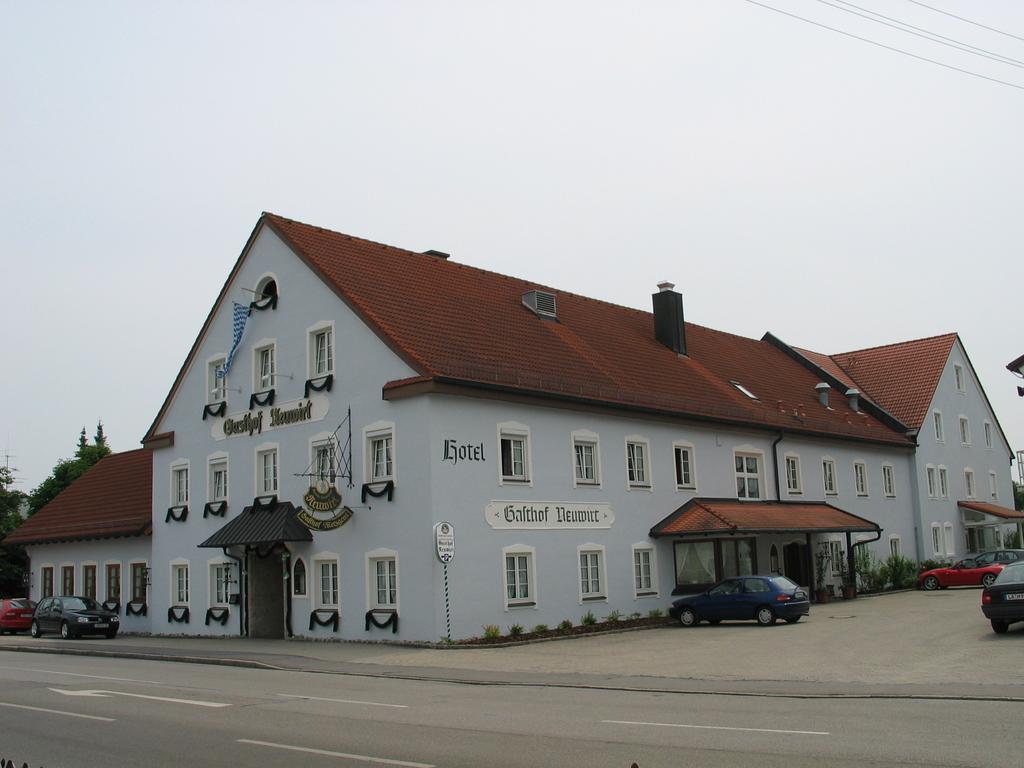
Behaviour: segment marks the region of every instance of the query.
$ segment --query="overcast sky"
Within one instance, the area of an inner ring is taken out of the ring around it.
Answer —
[[[32,490],[75,445],[78,431],[102,419],[114,450],[135,449],[156,413],[234,261],[263,210],[394,245],[448,251],[458,261],[645,310],[660,279],[678,284],[688,321],[757,338],[770,331],[789,343],[831,353],[958,330],[1013,448],[1024,448],[1024,403],[1005,364],[1024,352],[1021,324],[1024,155],[1024,3],[1012,0],[861,0],[856,5],[973,47],[968,53],[859,18],[837,0],[762,0],[767,6],[1006,84],[955,71],[740,0],[474,2],[4,3],[0,6],[0,212],[4,332],[0,403],[0,462],[8,452],[23,490]],[[999,30],[987,30],[932,9],[943,10]]]

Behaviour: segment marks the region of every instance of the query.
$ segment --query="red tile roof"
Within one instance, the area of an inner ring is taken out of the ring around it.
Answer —
[[[832,355],[831,359],[842,368],[864,393],[909,427],[921,429],[951,349],[957,338],[955,332],[943,335]]]
[[[655,525],[649,533],[653,537],[679,535],[731,534],[745,532],[872,532],[880,530],[877,524],[825,503],[764,501],[760,502],[697,498],[690,501]]]
[[[991,503],[974,501],[961,500],[957,502],[959,507],[1010,520],[1024,520],[1024,512],[1019,511]]]
[[[151,531],[152,485],[152,454],[146,448],[106,456],[88,470],[55,498],[5,538],[3,543],[34,544],[90,539],[149,535]]]
[[[819,405],[814,388],[817,377],[771,344],[686,323],[687,356],[681,357],[655,340],[652,314],[573,294],[431,256],[352,237],[265,213],[259,225],[268,224],[378,335],[418,373],[416,380],[488,388],[671,415],[905,445],[911,441],[869,414],[856,414],[843,407],[831,411]],[[556,293],[558,321],[542,319],[522,305],[522,294],[535,288]],[[758,396],[754,401],[738,391],[731,381],[739,382]],[[393,394],[398,383],[390,382],[386,388]],[[159,427],[159,415],[150,432]]]

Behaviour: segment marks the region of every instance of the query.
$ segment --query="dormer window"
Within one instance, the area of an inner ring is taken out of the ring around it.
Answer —
[[[532,290],[523,294],[522,299],[522,303],[539,316],[553,318],[557,318],[555,294],[549,292],[537,290]]]
[[[759,399],[752,392],[739,382],[733,380],[729,382],[740,392],[749,398],[755,400]]]

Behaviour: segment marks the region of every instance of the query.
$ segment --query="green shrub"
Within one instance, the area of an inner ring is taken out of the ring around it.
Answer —
[[[539,634],[544,633],[549,631],[548,625],[542,623],[534,626],[532,632]]]
[[[656,608],[648,611],[648,617],[652,619],[662,618],[665,615],[661,609]]]
[[[1018,531],[1014,531],[1010,534],[1006,535],[1004,533],[1004,548],[1011,549],[1017,549],[1021,548],[1021,543],[1020,534]]]
[[[919,564],[918,573],[943,567],[943,563],[934,559],[926,559]]]
[[[638,611],[637,611],[630,614],[629,613],[628,619],[631,620],[637,620],[641,618],[642,618],[642,614]]]
[[[509,631],[508,633],[510,637],[518,637],[522,635],[524,630],[523,626],[517,623],[509,626]]]
[[[882,567],[885,572],[886,578],[892,589],[902,589],[911,587],[916,584],[918,571],[916,562],[906,557],[893,554],[887,559]]]
[[[585,626],[590,626],[596,624],[597,620],[595,616],[592,611],[589,611],[581,617],[581,624]]]
[[[621,612],[617,610],[612,610],[608,615],[604,617],[604,621],[608,623],[616,623],[622,619]]]
[[[859,590],[866,592],[873,592],[882,591],[889,579],[888,569],[877,561],[869,550],[865,546],[855,547],[855,569],[859,582]]]
[[[500,626],[492,624],[483,625],[484,637],[488,639],[495,639],[501,637]]]
[[[572,621],[568,619],[565,619],[560,622],[558,626],[559,629],[564,631],[572,629],[574,625]]]

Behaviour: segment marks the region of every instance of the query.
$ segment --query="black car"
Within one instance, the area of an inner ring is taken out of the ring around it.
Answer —
[[[100,634],[113,639],[119,630],[119,618],[117,614],[104,608],[93,598],[81,596],[44,597],[36,606],[30,628],[31,637],[38,637],[47,632],[57,632],[65,639],[90,634]]]
[[[668,613],[685,627],[693,626],[704,620],[716,625],[723,620],[756,620],[761,626],[771,626],[779,617],[789,623],[795,623],[803,616],[809,615],[810,604],[807,593],[795,583],[783,576],[743,576],[725,579],[704,592],[683,597],[675,601]]]
[[[1007,564],[1019,561],[1024,561],[1024,550],[1018,549],[1001,549],[988,551],[975,555],[966,556],[974,561],[980,566],[995,564]]]
[[[990,621],[993,631],[999,634],[1006,633],[1011,623],[1024,621],[1024,562],[1007,565],[998,576],[993,584],[984,590],[982,596],[982,611]]]

